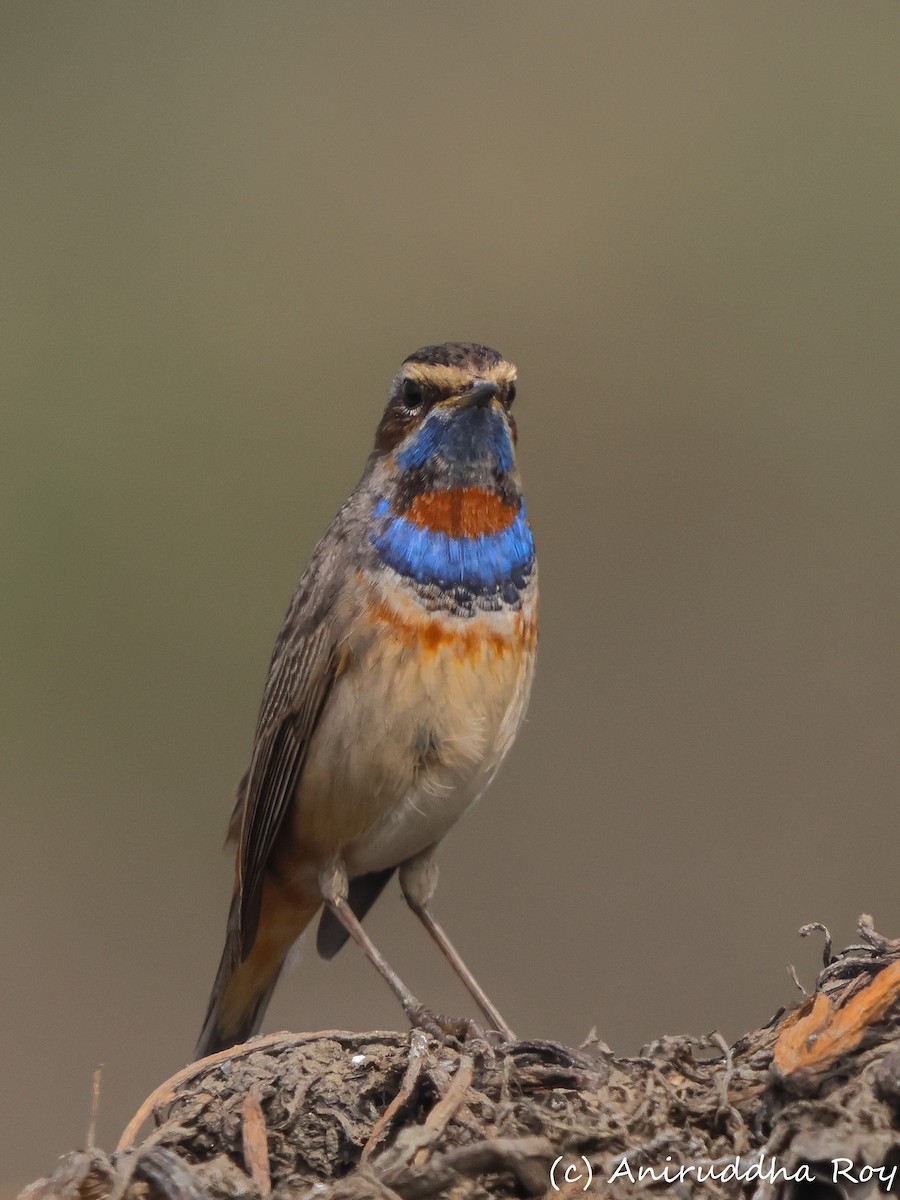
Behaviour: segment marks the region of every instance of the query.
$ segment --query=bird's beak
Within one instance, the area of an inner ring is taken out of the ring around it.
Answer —
[[[457,401],[460,408],[479,407],[485,407],[498,395],[500,390],[498,386],[492,382],[485,380],[478,380],[473,385],[470,390],[459,397]]]

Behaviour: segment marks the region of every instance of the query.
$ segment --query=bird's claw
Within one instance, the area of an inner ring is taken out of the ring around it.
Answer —
[[[430,1009],[424,1004],[419,1003],[410,1007],[407,1014],[413,1027],[421,1029],[442,1043],[452,1039],[464,1044],[479,1041],[490,1046],[489,1038],[485,1031],[470,1017],[458,1018],[447,1016]]]

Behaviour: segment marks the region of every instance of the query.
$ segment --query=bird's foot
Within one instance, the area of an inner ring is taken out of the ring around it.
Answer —
[[[407,1015],[414,1028],[418,1028],[445,1044],[450,1041],[469,1046],[477,1042],[483,1043],[490,1051],[492,1042],[503,1035],[488,1033],[471,1017],[456,1018],[439,1013],[418,1002],[407,1010]]]

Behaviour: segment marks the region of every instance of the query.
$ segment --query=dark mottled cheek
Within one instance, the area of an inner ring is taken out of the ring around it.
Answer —
[[[416,422],[416,417],[405,410],[392,405],[385,410],[376,432],[375,443],[375,449],[380,453],[388,453],[401,443],[408,435],[414,427]]]

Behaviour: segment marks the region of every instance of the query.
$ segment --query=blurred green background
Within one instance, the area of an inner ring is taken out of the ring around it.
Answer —
[[[784,966],[813,981],[821,945],[796,941],[800,923],[823,919],[846,942],[861,910],[900,935],[897,880],[898,668],[900,9],[896,4],[609,0],[264,4],[10,0],[0,10],[2,330],[0,783],[7,820],[0,844],[3,1064],[0,1195],[7,1197],[85,1138],[93,1067],[104,1063],[99,1140],[108,1147],[145,1094],[189,1057],[220,951],[231,873],[220,846],[235,784],[245,765],[271,644],[310,548],[359,476],[392,372],[414,347],[447,338],[487,341],[519,364],[520,452],[542,568],[543,630],[531,717],[490,795],[447,840],[436,911],[518,1032],[579,1042],[591,1027],[622,1053],[668,1031],[742,1033],[796,995]],[[327,966],[309,950],[278,992],[264,1028],[397,1028],[401,1012],[352,946]],[[455,983],[392,889],[371,916],[371,932],[416,992],[443,1009],[467,1007]]]

